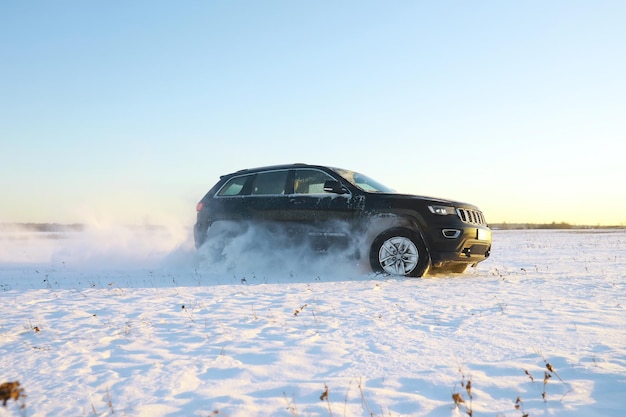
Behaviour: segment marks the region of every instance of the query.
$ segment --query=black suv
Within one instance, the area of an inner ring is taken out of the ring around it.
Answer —
[[[194,227],[194,238],[197,249],[204,244],[211,229],[223,222],[285,228],[289,232],[281,235],[288,239],[309,240],[314,248],[326,250],[340,244],[352,244],[358,248],[356,255],[368,258],[373,271],[396,275],[418,277],[428,272],[463,272],[467,266],[485,260],[491,253],[491,232],[481,211],[473,205],[446,200],[397,193],[363,174],[344,169],[304,164],[289,164],[242,170],[222,176],[197,205],[197,221]]]

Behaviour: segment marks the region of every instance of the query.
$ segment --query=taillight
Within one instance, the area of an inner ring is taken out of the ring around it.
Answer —
[[[201,202],[199,202],[196,207],[196,211],[199,212],[201,211],[203,207],[203,203]]]

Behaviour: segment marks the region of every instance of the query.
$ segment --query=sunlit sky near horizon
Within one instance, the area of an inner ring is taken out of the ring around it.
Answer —
[[[360,171],[402,192],[448,198],[478,204],[490,222],[563,222],[594,225],[626,225],[626,152],[626,2],[622,1],[357,1],[109,1],[105,2],[59,1],[0,2],[0,222],[51,222],[194,223],[196,203],[222,174],[249,167],[296,162],[331,165]]]

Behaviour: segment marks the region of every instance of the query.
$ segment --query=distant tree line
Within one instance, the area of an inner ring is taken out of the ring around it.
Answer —
[[[0,223],[0,231],[14,231],[45,232],[80,232],[85,230],[85,225],[80,223],[67,224],[53,223]]]
[[[0,223],[0,232],[41,232],[58,233],[81,232],[85,231],[87,229],[87,225],[80,223],[63,224],[59,223]],[[158,231],[166,230],[165,226],[147,224],[149,225],[125,225],[126,228],[133,230]]]
[[[493,223],[489,225],[492,229],[507,230],[535,230],[556,229],[560,230],[567,229],[609,229],[624,228],[624,226],[603,226],[595,225],[597,226],[585,225],[575,225],[565,222],[560,222],[558,223],[553,221],[552,223]]]

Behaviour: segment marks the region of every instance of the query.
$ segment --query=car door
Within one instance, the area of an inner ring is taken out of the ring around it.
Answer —
[[[345,240],[349,234],[358,208],[352,194],[346,190],[344,194],[331,193],[324,191],[324,186],[327,181],[337,181],[337,178],[322,170],[314,168],[300,168],[293,171],[293,191],[290,195],[287,203],[289,215],[289,219],[293,222],[298,223],[307,230],[309,234],[323,239],[338,240]]]
[[[289,173],[288,169],[273,170],[264,171],[257,173],[250,184],[249,195],[246,196],[246,207],[252,220],[259,222],[283,222],[285,219],[285,210],[288,209],[288,197],[286,189]]]

